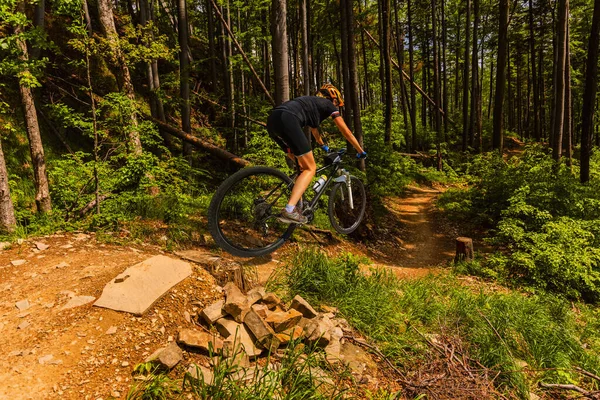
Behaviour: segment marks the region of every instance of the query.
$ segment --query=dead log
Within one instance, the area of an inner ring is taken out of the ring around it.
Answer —
[[[228,161],[240,168],[250,165],[250,162],[234,154],[229,152],[199,138],[189,134],[181,130],[148,115],[144,113],[143,117],[159,126],[163,130],[172,135],[179,138],[184,141],[189,143],[200,149],[205,151],[223,160]]]
[[[458,237],[456,240],[456,249],[455,262],[464,261],[468,262],[472,261],[474,257],[473,242],[471,238],[463,237]]]

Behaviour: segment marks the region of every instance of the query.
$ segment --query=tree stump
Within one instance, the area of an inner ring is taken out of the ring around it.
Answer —
[[[473,242],[471,238],[463,237],[457,237],[456,240],[456,253],[454,261],[456,262],[463,261],[468,261],[466,262],[472,261],[474,257]]]

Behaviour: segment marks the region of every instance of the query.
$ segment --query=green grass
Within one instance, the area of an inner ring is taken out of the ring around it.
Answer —
[[[499,390],[524,398],[541,381],[548,383],[578,383],[594,390],[597,383],[585,382],[573,368],[578,367],[597,374],[600,370],[600,335],[596,329],[600,324],[597,309],[581,304],[575,309],[569,302],[550,295],[528,295],[480,283],[466,285],[456,276],[432,276],[417,280],[403,281],[384,271],[374,271],[369,275],[362,274],[358,268],[359,260],[352,256],[331,259],[319,251],[303,250],[291,261],[281,281],[288,288],[290,297],[298,293],[310,301],[337,306],[345,318],[359,331],[373,339],[390,359],[395,360],[400,367],[409,367],[425,356],[428,349],[420,332],[435,334],[442,332],[458,337],[465,343],[470,357],[499,374],[495,382]],[[529,371],[520,372],[521,359],[527,363]]]
[[[277,364],[277,368],[273,367],[274,359],[268,357],[265,364],[250,368],[245,368],[237,364],[236,358],[226,358],[220,357],[211,370],[214,376],[210,382],[204,381],[202,373],[197,380],[187,373],[182,379],[172,379],[165,371],[161,372],[148,363],[139,364],[136,368],[136,372],[146,377],[141,382],[131,387],[127,399],[132,400],[189,398],[204,400],[260,400],[265,399],[306,400],[345,399],[360,398],[345,385],[338,380],[348,378],[348,373],[343,371],[335,374],[326,374],[327,364],[323,352],[295,343],[291,343]],[[382,390],[368,398],[375,400],[393,399],[394,395]],[[232,378],[243,371],[249,379],[243,380]]]

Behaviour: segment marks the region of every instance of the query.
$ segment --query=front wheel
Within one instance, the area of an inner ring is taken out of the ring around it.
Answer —
[[[271,253],[281,246],[292,234],[297,225],[282,222],[278,219],[281,209],[285,207],[290,195],[293,182],[287,175],[276,169],[265,167],[251,167],[240,170],[225,180],[217,190],[211,201],[208,212],[208,222],[210,233],[217,244],[226,251],[236,256],[243,257],[257,257]]]
[[[336,183],[331,190],[329,197],[328,213],[331,224],[337,232],[344,234],[350,234],[356,230],[364,218],[366,207],[366,193],[363,183],[356,177],[350,176],[350,191],[348,185],[344,182]]]

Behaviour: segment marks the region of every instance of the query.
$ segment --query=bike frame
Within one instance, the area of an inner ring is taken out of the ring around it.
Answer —
[[[330,170],[330,173],[323,187],[318,191],[313,199],[308,202],[308,206],[303,206],[303,214],[309,216],[310,219],[313,216],[319,199],[327,190],[333,182],[338,183],[349,183],[349,173],[342,168],[342,158],[345,153],[338,153],[339,161],[334,161],[333,165],[327,165],[317,169],[315,176],[319,176],[323,171]],[[295,179],[299,176],[299,172],[296,172],[289,177],[295,182]],[[339,178],[331,178],[341,170],[343,173]],[[351,205],[352,207],[352,198],[350,198]],[[351,192],[348,193],[351,197]],[[296,165],[298,167],[297,162]]]

